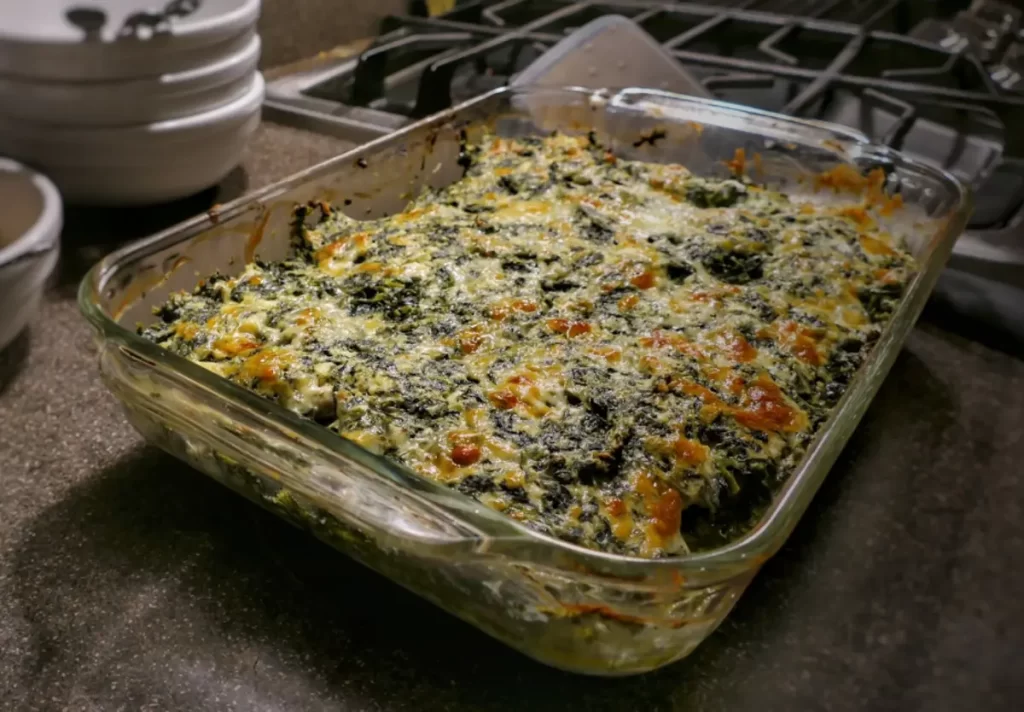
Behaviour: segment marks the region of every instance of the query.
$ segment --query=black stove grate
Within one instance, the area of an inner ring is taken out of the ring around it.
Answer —
[[[1024,196],[1024,132],[1014,130],[1024,124],[1024,26],[1021,10],[995,0],[730,0],[696,3],[612,2],[571,2],[567,0],[475,0],[439,17],[393,17],[384,22],[385,34],[355,63],[355,69],[306,90],[312,96],[408,117],[421,117],[503,84],[562,37],[598,17],[610,14],[629,16],[675,56],[715,97],[790,115],[833,121],[857,128],[875,140],[945,168],[979,188],[972,228],[998,229],[1017,219]]]

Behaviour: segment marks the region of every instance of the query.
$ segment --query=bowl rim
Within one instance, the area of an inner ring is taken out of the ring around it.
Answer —
[[[176,25],[170,33],[170,41],[163,44],[164,49],[170,44],[199,43],[208,42],[231,36],[240,29],[256,23],[262,8],[262,0],[238,0],[233,6],[218,14],[197,19],[190,19],[184,23]],[[21,48],[46,51],[50,49],[58,49],[76,51],[82,54],[104,54],[138,50],[139,44],[106,41],[95,43],[84,43],[76,36],[57,36],[24,30],[20,33],[14,29],[0,27],[0,45],[8,45],[4,49],[15,50]]]
[[[0,118],[0,134],[12,136],[16,139],[44,141],[49,145],[66,144],[80,144],[105,148],[114,145],[125,146],[127,142],[140,142],[152,146],[154,141],[172,143],[188,137],[196,132],[215,132],[245,121],[262,106],[266,83],[260,71],[254,71],[249,78],[245,92],[228,102],[190,115],[125,126],[40,124],[23,119]]]
[[[60,193],[51,180],[44,175],[12,159],[0,157],[0,172],[20,175],[31,183],[42,197],[42,208],[31,226],[9,244],[0,248],[0,267],[5,266],[22,257],[47,251],[57,243],[61,231],[63,216],[63,206]]]
[[[161,92],[181,92],[183,88],[193,92],[214,86],[218,86],[225,81],[224,76],[232,77],[240,70],[253,64],[254,70],[262,51],[262,41],[259,33],[253,32],[244,46],[209,62],[185,69],[165,72],[150,76],[108,79],[89,81],[40,78],[16,75],[0,75],[0,88],[7,92],[40,92],[49,97],[74,93],[87,96],[93,94],[104,95],[111,92],[149,91],[157,95]]]

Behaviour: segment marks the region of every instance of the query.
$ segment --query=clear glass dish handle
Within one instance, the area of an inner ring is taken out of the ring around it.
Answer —
[[[809,138],[818,138],[822,143],[829,142],[836,148],[848,149],[853,146],[870,144],[869,138],[858,130],[835,124],[806,119],[786,117],[722,101],[693,96],[684,96],[661,90],[642,88],[624,88],[604,97],[613,114],[616,109],[625,110],[635,115],[639,111],[646,113],[653,119],[668,118],[673,125],[684,125],[688,122],[701,123],[702,119],[713,113],[716,128],[732,128],[756,135],[760,138],[771,138],[781,142],[792,141],[805,144]],[[730,113],[735,122],[731,127],[727,119]],[[596,93],[593,101],[601,101]]]

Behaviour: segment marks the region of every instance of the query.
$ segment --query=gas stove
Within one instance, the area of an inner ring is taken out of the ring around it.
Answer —
[[[719,99],[791,115],[835,122],[856,128],[875,140],[952,172],[974,188],[976,207],[966,235],[959,242],[938,294],[964,314],[1024,333],[1024,131],[1012,129],[1024,124],[1024,12],[1004,2],[989,0],[726,0],[697,3],[618,0],[611,2],[572,2],[568,0],[478,0],[458,4],[444,15],[390,17],[383,22],[383,34],[362,54],[344,59],[329,59],[272,81],[268,87],[267,116],[359,141],[386,134],[411,121],[507,83],[559,40],[599,16],[618,15],[632,19],[698,81],[701,92]],[[592,85],[602,85],[599,67]]]

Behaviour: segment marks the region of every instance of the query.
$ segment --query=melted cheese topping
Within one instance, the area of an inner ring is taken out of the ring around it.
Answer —
[[[324,205],[299,207],[295,224],[296,258],[282,263],[252,263],[237,278],[212,277],[190,294],[177,294],[157,313],[163,320],[142,332],[154,341],[367,447],[546,533],[592,548],[650,558],[716,546],[746,530],[795,464],[873,344],[913,271],[913,260],[871,219],[871,206],[813,207],[738,180],[702,180],[681,166],[621,161],[591,140],[556,135],[544,139],[492,139],[464,150],[470,165],[463,180],[415,200],[402,214],[369,223],[354,221]]]

